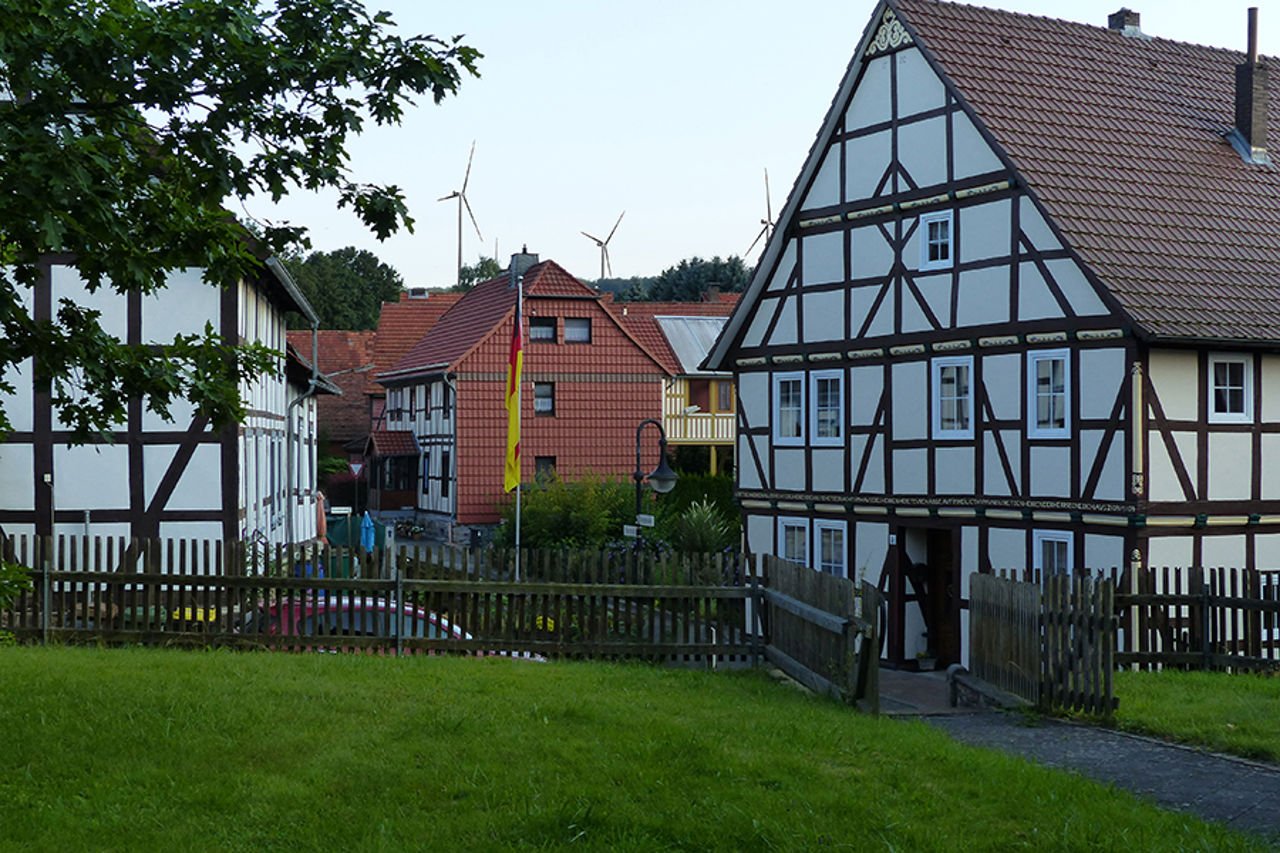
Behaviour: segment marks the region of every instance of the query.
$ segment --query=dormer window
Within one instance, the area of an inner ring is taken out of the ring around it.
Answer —
[[[920,215],[918,230],[921,250],[919,270],[927,270],[951,268],[953,260],[953,216],[951,210]]]
[[[535,316],[529,318],[529,338],[531,342],[556,342],[556,317],[541,317]]]
[[[591,343],[591,322],[590,318],[565,318],[565,343]]]

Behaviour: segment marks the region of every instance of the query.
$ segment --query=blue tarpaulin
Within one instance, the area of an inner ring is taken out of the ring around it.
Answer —
[[[361,548],[367,552],[371,552],[375,548],[376,540],[375,524],[367,510],[363,516],[361,525],[360,542]]]

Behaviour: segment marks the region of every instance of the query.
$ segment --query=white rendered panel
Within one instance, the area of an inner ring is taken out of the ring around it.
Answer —
[[[878,226],[866,226],[852,229],[850,247],[852,278],[856,279],[877,276],[887,276],[892,269],[895,259],[894,251]]]
[[[849,395],[851,423],[857,426],[868,426],[873,423],[882,396],[884,373],[882,365],[851,367],[850,391]]]
[[[1249,500],[1251,496],[1252,468],[1252,436],[1242,433],[1210,433],[1208,437],[1208,459],[1209,463],[1208,500]]]
[[[33,430],[33,410],[34,406],[32,360],[28,358],[8,369],[0,372],[1,376],[15,388],[13,394],[0,392],[0,405],[8,416],[13,430],[25,432]]]
[[[896,54],[897,70],[897,113],[899,118],[905,118],[918,113],[940,108],[946,105],[946,93],[944,85],[940,79],[934,72],[918,49],[908,48]]]
[[[982,528],[975,526],[963,526],[960,530],[961,541],[960,546],[960,586],[959,595],[963,598],[968,598],[970,593],[970,579],[972,574],[978,570],[979,566],[978,558],[980,541],[983,534]]]
[[[856,578],[874,583],[878,581],[888,553],[889,525],[884,523],[857,522],[854,526],[855,536],[852,566],[856,572]]]
[[[1109,313],[1102,301],[1077,264],[1071,259],[1048,260],[1045,265],[1077,315],[1088,316],[1104,315]]]
[[[928,455],[927,450],[920,448],[916,449],[900,449],[893,451],[893,482],[895,494],[925,494],[927,489]]]
[[[1260,462],[1262,475],[1261,482],[1261,499],[1266,500],[1275,500],[1280,499],[1280,435],[1272,434],[1264,434],[1261,439],[1262,445],[1261,449],[1262,455]]]
[[[956,322],[957,326],[984,325],[1009,322],[1009,300],[1010,274],[1007,267],[999,266],[961,271]]]
[[[1022,233],[1028,238],[1036,249],[1043,251],[1050,251],[1060,249],[1061,245],[1033,201],[1025,197],[1020,197],[1019,222]]]
[[[1082,419],[1109,418],[1121,389],[1126,373],[1125,353],[1123,349],[1085,349],[1080,352],[1080,363],[1081,387],[1079,413]]]
[[[1122,568],[1127,566],[1124,541],[1124,537],[1094,534],[1085,534],[1085,553],[1083,559],[1082,568],[1090,570],[1108,570],[1114,568]]]
[[[896,363],[892,364],[892,437],[897,440],[923,439],[928,437],[928,410],[927,406],[928,380],[928,362],[914,362]]]
[[[949,271],[931,275],[917,275],[914,279],[915,285],[921,293],[934,316],[943,327],[949,326],[951,322],[950,312],[951,305],[952,275]]]
[[[167,276],[167,287],[142,298],[142,335],[144,342],[169,343],[178,334],[201,334],[206,323],[212,323],[215,332],[219,330],[221,290],[202,281],[203,270],[186,269],[172,272]]]
[[[802,284],[807,285],[840,282],[845,281],[843,233],[837,231],[804,238],[803,244]]]
[[[1020,420],[1022,416],[1022,356],[1016,353],[1009,353],[984,357],[982,362],[983,374],[983,387],[990,402],[995,419],[1000,420]]]
[[[202,540],[222,540],[222,527],[220,522],[162,522],[159,526],[159,538],[184,538]]]
[[[849,131],[888,121],[892,118],[892,107],[890,87],[890,57],[879,57],[866,63],[861,80],[858,82],[845,115],[845,130]]]
[[[1054,296],[1036,264],[1029,262],[1019,264],[1018,299],[1018,319],[1023,321],[1040,319],[1059,318],[1065,316],[1060,304]]]
[[[946,144],[946,130],[945,117],[940,116],[899,126],[898,161],[919,187],[923,188],[943,184],[947,181]]]
[[[771,292],[782,291],[787,285],[791,278],[794,271],[796,256],[796,238],[789,238],[780,259],[766,289]]]
[[[1000,457],[995,435],[991,432],[983,432],[984,452],[983,462],[984,466],[982,492],[985,496],[1004,497],[1013,495]],[[1014,471],[1016,479],[1016,466]]]
[[[91,293],[76,269],[65,265],[51,265],[50,278],[53,312],[56,317],[62,299],[66,299],[80,307],[101,312],[98,322],[103,331],[121,341],[127,340],[127,297],[116,292],[106,280],[97,290]]]
[[[843,290],[803,294],[804,316],[804,337],[806,343],[818,341],[845,340],[846,336],[845,331],[845,296]]]
[[[776,467],[773,478],[773,484],[775,488],[781,490],[802,491],[806,488],[805,477],[805,455],[803,449],[783,448],[774,448],[774,463]]]
[[[748,347],[756,347],[762,345],[764,341],[764,336],[772,319],[779,300],[775,298],[766,298],[759,301],[756,306],[749,325],[743,339],[743,346]]]
[[[1201,565],[1206,568],[1243,568],[1246,564],[1246,539],[1244,535],[1232,534],[1234,535],[1204,535],[1201,541]]]
[[[975,491],[974,483],[975,461],[973,446],[951,447],[939,446],[935,451],[935,485],[937,494],[962,495],[972,495]]]
[[[1275,422],[1280,421],[1280,357],[1272,355],[1264,355],[1262,359],[1261,377],[1262,413],[1262,419],[1266,422]]]
[[[954,172],[956,180],[1001,170],[1003,167],[999,159],[964,112],[954,112],[953,117]]]
[[[1182,501],[1186,498],[1163,440],[1157,431],[1151,430],[1148,433],[1149,457],[1151,465],[1151,480],[1149,488],[1149,501]],[[1195,473],[1197,469],[1197,437],[1194,433],[1180,432],[1173,434],[1174,442],[1186,472],[1194,484]]]
[[[1021,572],[1026,566],[1026,538],[1028,534],[1024,530],[993,527],[988,529],[988,555],[992,569],[1015,569]]]
[[[172,420],[166,420],[159,415],[144,407],[142,422],[142,429],[149,432],[154,431],[184,431],[188,429],[196,413],[195,405],[184,399],[176,399],[170,402],[169,410]]]
[[[892,152],[892,140],[889,130],[852,139],[846,141],[846,187],[845,198],[848,203],[872,198],[883,175],[891,160]],[[892,192],[892,180],[885,186],[885,192]]]
[[[846,457],[843,448],[837,449],[814,449],[812,459],[813,490],[821,492],[844,492],[845,486]]]
[[[34,506],[34,466],[33,449],[30,444],[0,443],[0,510],[32,510]]]
[[[959,215],[960,259],[962,263],[1010,256],[1010,236],[1011,201],[1006,199],[996,201],[962,208],[958,211]]]
[[[840,204],[840,167],[841,145],[837,142],[829,148],[802,205],[801,210],[833,206]]]
[[[775,524],[772,517],[753,515],[748,515],[746,523],[747,550],[753,554],[772,554],[774,542],[773,536]]]
[[[1280,534],[1257,534],[1255,538],[1255,565],[1260,570],[1280,570]]]
[[[1198,376],[1198,357],[1194,351],[1152,350],[1149,356],[1148,375],[1166,417],[1172,420],[1198,420],[1199,381]]]
[[[912,292],[904,285],[902,291],[901,329],[903,333],[909,333],[933,330],[934,326],[929,321],[920,302]]]
[[[1071,456],[1069,448],[1032,446],[1031,451],[1031,497],[1070,497]]]
[[[114,509],[129,508],[129,494],[128,447],[123,443],[108,446],[94,445],[71,447],[55,442],[53,449],[54,502],[57,509]]]
[[[1148,566],[1160,568],[1166,567],[1177,568],[1186,568],[1192,566],[1193,540],[1192,536],[1161,536],[1148,539],[1147,557],[1146,562]]]
[[[871,494],[885,494],[885,457],[885,442],[882,435],[871,436],[872,445],[867,468],[863,478],[862,493]],[[859,465],[861,458],[860,452],[863,448],[859,447]]]
[[[777,322],[769,338],[769,344],[793,344],[798,342],[796,308],[797,298],[795,294],[782,298],[782,303]]]
[[[769,396],[770,374],[762,372],[741,373],[738,378],[738,394],[737,405],[745,420],[748,427],[754,428],[766,426],[769,422]]]
[[[1096,500],[1123,501],[1126,497],[1125,491],[1124,442],[1124,432],[1118,432],[1112,442],[1098,480],[1095,495]]]
[[[867,330],[867,337],[873,337],[891,335],[895,333],[894,319],[895,315],[895,289],[898,281],[891,282],[884,297],[876,311]],[[855,297],[861,297],[870,300],[874,300],[876,291],[872,289],[860,289],[861,293],[855,290]],[[857,334],[858,328],[855,328],[853,333]]]

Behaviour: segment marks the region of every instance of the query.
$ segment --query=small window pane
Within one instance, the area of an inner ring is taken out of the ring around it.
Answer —
[[[1214,414],[1246,415],[1245,388],[1245,363],[1241,361],[1223,361],[1213,363],[1214,385]]]
[[[733,410],[733,387],[731,382],[727,380],[722,380],[717,382],[716,386],[717,390],[717,411],[724,412],[729,412]]]
[[[589,318],[565,318],[565,339],[566,343],[575,342],[579,343],[591,341],[591,322]]]
[[[534,383],[534,412],[537,414],[550,414],[554,413],[555,406],[554,399],[554,383]]]
[[[531,317],[529,323],[529,333],[530,341],[545,342],[555,342],[556,338],[556,319],[553,317]]]
[[[841,379],[834,377],[825,377],[816,379],[816,429],[818,438],[839,438],[841,434]]]
[[[818,568],[822,571],[843,577],[845,573],[844,556],[844,530],[834,527],[821,527],[819,531],[819,564]]]
[[[807,539],[805,527],[800,525],[786,524],[783,528],[783,558],[789,561],[803,564],[807,564]]]
[[[802,434],[802,384],[800,379],[789,379],[778,382],[778,436],[786,438],[799,438]]]

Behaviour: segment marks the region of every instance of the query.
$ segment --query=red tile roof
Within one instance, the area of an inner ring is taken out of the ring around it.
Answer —
[[[1073,247],[1137,324],[1152,337],[1280,342],[1280,167],[1246,164],[1224,137],[1234,123],[1235,66],[1246,59],[1243,53],[1156,38],[1128,37],[1106,28],[929,0],[889,0],[915,38],[935,58],[1003,148]],[[1280,154],[1280,78],[1273,71],[1269,104],[1272,158]]]
[[[619,318],[625,328],[647,349],[654,354],[667,370],[674,374],[681,372],[680,362],[655,318],[662,316],[700,316],[727,317],[731,315],[741,294],[720,294],[715,301],[695,302],[614,302],[608,309]]]
[[[329,440],[340,443],[367,435],[369,427],[368,402],[365,395],[372,384],[372,351],[375,333],[371,331],[320,330],[318,334],[318,358],[320,371],[343,392],[341,397],[322,397],[318,402],[320,427]],[[287,333],[288,343],[310,360],[312,348],[311,331],[291,331]]]
[[[403,358],[435,325],[443,315],[460,301],[464,292],[436,292],[425,298],[402,295],[400,302],[382,303],[373,355],[374,368],[370,373],[370,384],[369,393],[381,393],[381,388],[373,383],[373,377],[388,370]]]
[[[369,435],[369,441],[373,456],[383,457],[392,456],[417,456],[420,451],[413,433],[409,431],[390,431],[382,429],[375,429]]]

